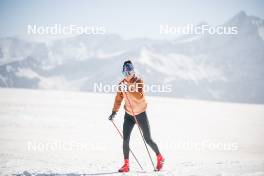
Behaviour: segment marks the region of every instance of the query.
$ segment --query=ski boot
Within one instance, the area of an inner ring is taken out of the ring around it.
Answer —
[[[161,154],[158,154],[157,157],[157,162],[156,171],[160,171],[162,168],[165,160]]]
[[[129,160],[127,159],[124,160],[124,165],[117,171],[119,172],[129,172]]]

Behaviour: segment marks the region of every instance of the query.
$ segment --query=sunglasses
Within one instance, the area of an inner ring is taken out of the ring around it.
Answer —
[[[128,63],[129,64],[125,64],[123,67],[122,73],[125,77],[134,73],[134,68],[132,64]]]

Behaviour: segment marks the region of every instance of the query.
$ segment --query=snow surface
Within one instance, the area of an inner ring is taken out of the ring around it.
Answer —
[[[53,174],[64,175],[123,175],[114,172],[122,165],[122,140],[111,123],[107,119],[112,107],[114,95],[110,94],[80,93],[76,92],[42,90],[0,89],[0,175],[20,174],[25,175],[49,175]],[[264,105],[222,103],[214,102],[176,99],[156,97],[148,97],[148,112],[153,138],[157,143],[166,159],[164,172],[158,173],[147,172],[142,173],[131,155],[131,173],[124,175],[169,175],[192,176],[235,176],[239,175],[246,176],[264,176],[264,144],[263,140],[264,128]],[[131,147],[146,171],[151,171],[152,169],[137,128],[134,128],[131,138]],[[122,127],[124,110],[120,110],[115,120],[117,126]],[[153,160],[155,153],[151,152]]]

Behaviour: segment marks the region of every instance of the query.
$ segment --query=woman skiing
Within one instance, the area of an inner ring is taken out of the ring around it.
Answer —
[[[132,62],[129,60],[124,62],[122,71],[124,78],[119,84],[119,88],[116,95],[114,105],[112,110],[112,114],[109,116],[109,120],[113,120],[117,113],[119,109],[123,99],[124,99],[125,103],[124,107],[125,111],[123,127],[123,145],[124,165],[117,171],[122,172],[129,172],[129,146],[130,136],[133,128],[136,123],[138,123],[143,133],[144,138],[146,142],[153,150],[156,154],[157,160],[156,170],[159,171],[163,168],[164,159],[160,152],[158,147],[156,143],[152,140],[151,135],[150,128],[146,112],[147,104],[144,96],[143,85],[143,81],[135,75],[134,68]],[[135,120],[134,115],[136,118]]]

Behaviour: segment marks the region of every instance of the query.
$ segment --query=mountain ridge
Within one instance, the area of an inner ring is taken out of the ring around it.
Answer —
[[[126,59],[132,59],[136,67],[139,74],[142,75],[146,83],[151,84],[171,84],[174,90],[170,93],[165,94],[150,93],[150,95],[166,96],[234,102],[257,103],[264,103],[264,95],[261,90],[264,90],[264,72],[262,68],[264,64],[264,41],[261,35],[264,20],[257,17],[249,16],[244,11],[239,13],[222,25],[238,25],[238,35],[208,35],[192,36],[187,36],[173,40],[130,39],[126,40],[115,34],[109,34],[101,36],[87,36],[83,35],[60,40],[53,41],[48,44],[36,42],[30,42],[15,38],[10,38],[0,39],[0,87],[12,87],[50,89],[75,90],[84,91],[93,91],[93,83],[97,82],[101,82],[105,84],[111,84],[121,78],[121,68],[122,62]]]

